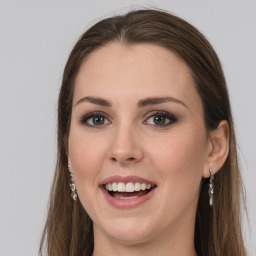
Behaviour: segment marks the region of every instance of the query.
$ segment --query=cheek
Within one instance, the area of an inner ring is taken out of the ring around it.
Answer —
[[[185,131],[181,133],[174,133],[167,137],[162,138],[162,139],[157,141],[157,145],[149,147],[154,150],[151,154],[156,156],[156,159],[160,159],[157,162],[163,166],[172,169],[179,166],[184,166],[184,168],[180,168],[179,167],[180,171],[184,171],[190,167],[194,167],[203,162],[206,158],[206,141],[202,135],[197,135],[191,131],[189,132]]]
[[[72,164],[73,170],[76,176],[83,177],[83,176],[91,180],[97,173],[101,166],[106,155],[106,151],[105,149],[104,142],[94,136],[85,136],[83,135],[79,136],[79,134],[75,132],[71,132],[69,139],[69,157]],[[72,134],[76,134],[75,136]]]
[[[185,130],[181,133],[173,133],[170,137],[158,142],[157,146],[154,147],[154,151],[151,151],[151,159],[155,159],[153,163],[154,169],[158,170],[160,177],[161,175],[162,182],[165,186],[164,189],[167,195],[174,194],[172,198],[178,201],[183,199],[183,197],[189,193],[196,194],[198,190],[202,176],[202,174],[207,154],[205,137],[202,135],[205,133],[196,133],[189,129],[190,130]],[[148,147],[152,149],[153,147]]]
[[[89,201],[89,197],[93,197],[97,191],[100,175],[106,156],[106,152],[107,142],[98,136],[94,133],[90,134],[86,134],[84,130],[79,127],[75,126],[71,127],[69,138],[69,160],[71,164],[74,175],[74,179],[77,189],[79,197],[85,207]]]
[[[100,175],[104,161],[106,157],[106,143],[95,136],[90,136],[86,135],[82,132],[71,130],[69,138],[69,158],[72,166],[72,170],[74,174],[74,179],[79,199],[89,215],[94,217],[99,207],[94,201],[90,200],[97,197],[99,180]]]

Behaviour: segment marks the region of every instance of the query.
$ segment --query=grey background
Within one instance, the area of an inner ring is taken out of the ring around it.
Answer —
[[[205,34],[215,48],[222,62],[229,89],[235,121],[240,155],[240,159],[247,195],[249,219],[249,225],[244,217],[244,231],[247,245],[252,255],[256,255],[255,247],[256,235],[256,190],[255,186],[256,174],[256,134],[256,76],[256,1],[220,0],[212,1],[208,0],[194,1],[190,0],[124,1],[111,0],[77,1],[58,0],[52,1],[0,0],[0,130],[0,164],[1,172],[0,193],[1,197],[0,224],[0,256],[24,256],[37,255],[40,238],[45,219],[49,193],[54,171],[56,155],[56,118],[57,96],[61,80],[62,72],[70,50],[82,32],[101,18],[109,15],[127,11],[135,6],[144,7],[150,7],[154,6],[168,10],[189,21]]]

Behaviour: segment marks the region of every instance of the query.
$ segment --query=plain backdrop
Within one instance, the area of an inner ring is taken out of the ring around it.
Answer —
[[[251,255],[256,255],[255,245],[256,237],[256,168],[256,26],[256,1],[216,0],[186,0],[131,1],[119,0],[70,1],[64,0],[47,1],[25,0],[0,0],[0,125],[0,166],[1,170],[0,181],[1,208],[0,213],[0,256],[28,256],[37,255],[39,243],[46,215],[47,204],[54,171],[56,156],[56,117],[57,97],[64,66],[70,51],[78,38],[85,30],[101,18],[120,13],[139,7],[156,7],[165,9],[185,19],[197,27],[210,41],[221,59],[229,88],[239,147],[240,160],[247,196],[249,224],[244,217],[244,230],[246,243]]]

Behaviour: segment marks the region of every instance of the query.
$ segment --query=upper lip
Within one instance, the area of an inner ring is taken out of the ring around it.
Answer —
[[[118,182],[128,183],[129,182],[137,182],[149,184],[154,185],[156,185],[156,183],[152,181],[145,179],[141,177],[135,176],[123,176],[115,175],[117,176],[112,176],[107,178],[102,181],[100,185],[104,185],[109,183]]]

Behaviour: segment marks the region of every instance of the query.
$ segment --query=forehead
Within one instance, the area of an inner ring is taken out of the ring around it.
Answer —
[[[150,44],[127,45],[119,43],[111,43],[91,53],[82,64],[75,82],[75,90],[74,97],[77,101],[79,97],[92,96],[96,96],[110,98],[118,95],[120,97],[127,97],[135,99],[140,97],[165,96],[170,96],[179,98],[186,101],[200,101],[200,98],[196,91],[194,82],[191,70],[183,60],[172,52],[162,47]]]

